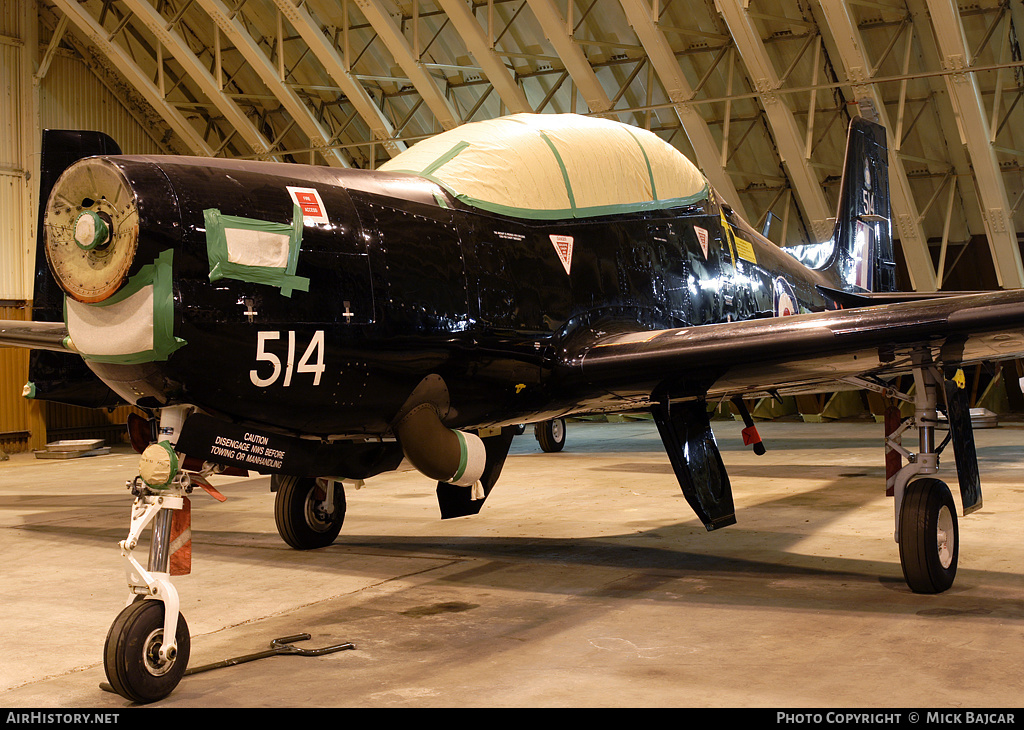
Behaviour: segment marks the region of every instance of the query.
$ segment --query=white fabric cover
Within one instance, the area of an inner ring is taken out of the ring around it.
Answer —
[[[142,288],[119,303],[101,306],[92,306],[74,301],[71,297],[66,298],[66,318],[69,336],[76,350],[85,355],[104,357],[124,356],[154,350],[154,287],[150,285]]]
[[[251,266],[285,268],[288,263],[291,238],[287,235],[260,230],[225,227],[224,231],[228,252],[228,260],[233,263]]]
[[[593,215],[660,202],[696,199],[707,195],[707,180],[685,156],[651,132],[615,121],[571,114],[519,114],[496,119],[466,124],[420,142],[381,166],[380,170],[410,172],[432,178],[466,203],[516,215],[548,217],[559,211],[578,216]]]

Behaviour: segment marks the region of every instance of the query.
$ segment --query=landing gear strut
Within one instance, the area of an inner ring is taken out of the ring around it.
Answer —
[[[128,603],[110,627],[104,647],[104,668],[111,688],[132,702],[151,702],[165,697],[176,687],[184,673],[189,659],[190,641],[187,624],[179,612],[179,596],[171,581],[172,532],[184,532],[185,526],[180,519],[175,524],[175,515],[189,515],[187,494],[192,490],[188,473],[178,471],[177,457],[172,446],[185,414],[184,408],[166,408],[161,417],[161,433],[166,439],[147,448],[140,465],[140,475],[127,484],[135,497],[128,536],[120,544],[129,590]],[[146,527],[152,528],[148,565],[144,568],[133,554]]]
[[[980,484],[977,478],[977,464],[972,431],[962,383],[946,380],[927,350],[913,351],[915,393],[909,397],[881,388],[886,394],[914,401],[916,414],[886,435],[886,446],[909,461],[890,476],[886,485],[893,493],[895,505],[895,539],[898,545],[903,573],[908,586],[916,593],[931,594],[943,592],[952,586],[957,570],[959,550],[959,534],[955,503],[947,484],[931,475],[938,471],[940,453],[949,441],[953,440],[965,514],[981,506]],[[938,423],[939,392],[944,389],[949,435],[936,449],[935,428]],[[914,425],[918,429],[918,453],[911,453],[900,444],[901,433]]]

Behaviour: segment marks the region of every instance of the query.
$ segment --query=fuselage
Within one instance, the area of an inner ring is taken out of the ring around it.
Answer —
[[[155,355],[138,358],[83,353],[92,370],[124,398],[147,408],[186,403],[230,420],[319,437],[381,435],[414,388],[429,374],[443,378],[452,401],[446,424],[457,429],[537,421],[565,414],[635,408],[651,390],[640,382],[629,392],[610,392],[554,374],[565,347],[590,333],[685,327],[834,307],[815,287],[836,285],[825,274],[805,267],[757,233],[713,198],[688,206],[567,220],[527,220],[467,207],[435,183],[414,175],[244,161],[154,157],[94,158],[81,164],[116,167],[132,192],[138,217],[138,248],[128,275],[128,287],[147,265],[169,269],[171,310],[154,308],[157,319],[170,317],[174,343]],[[285,236],[289,228],[296,233],[287,270],[253,252],[269,237]]]

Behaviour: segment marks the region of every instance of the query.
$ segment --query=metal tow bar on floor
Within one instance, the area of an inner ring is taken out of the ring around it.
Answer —
[[[307,633],[294,635],[275,639],[271,642],[272,648],[262,651],[191,668],[186,669],[183,676],[187,676],[220,668],[228,667],[278,655],[294,655],[312,657],[321,656],[345,650],[355,649],[354,645],[348,642],[326,647],[314,649],[305,649],[293,646],[292,642],[308,640],[312,637]],[[107,683],[101,683],[101,689],[113,692],[113,687]]]

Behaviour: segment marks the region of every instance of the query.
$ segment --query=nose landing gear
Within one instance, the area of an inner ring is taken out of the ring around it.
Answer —
[[[133,702],[151,702],[167,696],[177,685],[183,675],[189,659],[190,639],[186,621],[179,613],[179,598],[171,579],[170,563],[175,512],[187,515],[185,492],[188,488],[186,478],[178,478],[168,490],[158,490],[136,478],[131,484],[136,495],[128,537],[120,543],[130,592],[128,603],[109,628],[104,648],[104,667],[108,681],[115,691]],[[152,530],[148,568],[144,568],[133,554],[142,533],[151,524]]]

